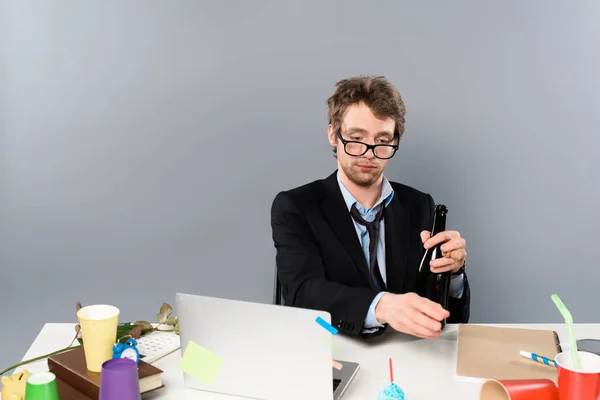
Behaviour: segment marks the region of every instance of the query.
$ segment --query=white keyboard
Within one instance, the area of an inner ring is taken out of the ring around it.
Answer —
[[[138,343],[137,348],[140,354],[140,359],[148,363],[152,363],[157,360],[177,350],[181,347],[179,334],[178,336],[175,332],[165,332],[155,331],[145,335],[137,340]]]

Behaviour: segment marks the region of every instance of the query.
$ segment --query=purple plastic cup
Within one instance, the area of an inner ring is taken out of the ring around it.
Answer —
[[[99,400],[141,400],[141,397],[137,364],[132,360],[125,358],[117,358],[106,361],[102,365],[101,375],[100,379]]]

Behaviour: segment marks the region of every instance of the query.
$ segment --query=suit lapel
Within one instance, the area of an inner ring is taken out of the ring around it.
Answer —
[[[403,293],[405,288],[407,265],[408,251],[410,244],[410,216],[408,212],[402,205],[396,193],[384,211],[386,260],[387,290],[393,293]]]
[[[322,200],[321,206],[324,214],[329,224],[342,244],[345,248],[357,267],[367,280],[369,280],[368,267],[358,236],[351,216],[348,210],[337,181],[337,171],[324,180],[324,184],[326,189],[324,198]]]

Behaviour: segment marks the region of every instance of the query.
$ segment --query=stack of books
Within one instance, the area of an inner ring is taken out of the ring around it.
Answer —
[[[56,375],[60,400],[98,400],[99,396],[100,382],[100,373],[91,372],[87,370],[84,351],[82,345],[72,350],[52,356],[48,357],[48,370]],[[138,368],[140,391],[143,394],[164,387],[162,380],[162,370],[150,364],[140,360],[138,364]]]

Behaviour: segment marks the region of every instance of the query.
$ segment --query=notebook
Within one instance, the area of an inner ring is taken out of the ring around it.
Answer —
[[[462,380],[513,379],[549,379],[557,382],[557,373],[556,368],[535,362],[520,355],[521,350],[552,358],[561,352],[559,338],[556,331],[486,326],[470,324],[459,324],[458,329],[457,358],[456,363],[455,379]]]
[[[60,400],[93,400],[92,398],[75,389],[63,381],[57,378],[56,381],[59,397]]]
[[[83,346],[79,346],[74,349],[48,357],[48,365],[49,371],[55,374],[58,379],[62,380],[65,384],[87,396],[93,398],[98,398],[99,394],[100,380],[100,373],[91,372],[87,370]],[[163,387],[162,376],[163,371],[152,365],[140,360],[138,364],[139,384],[141,393],[145,393]]]

